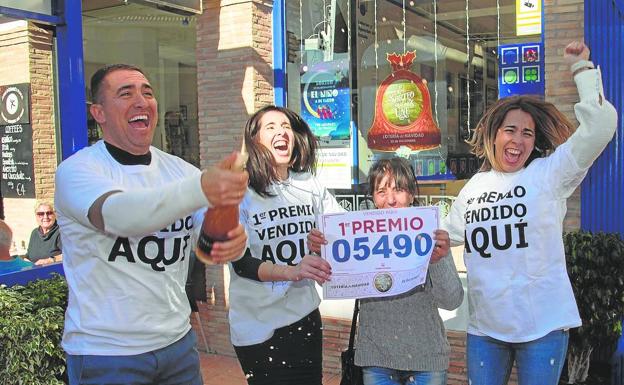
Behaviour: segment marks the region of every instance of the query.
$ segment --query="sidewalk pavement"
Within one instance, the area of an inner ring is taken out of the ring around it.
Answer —
[[[205,385],[246,385],[246,381],[244,375],[236,358],[220,355],[208,354],[200,352],[200,357],[203,380]],[[340,385],[340,376],[336,374],[328,374],[326,372],[323,376],[323,385]]]

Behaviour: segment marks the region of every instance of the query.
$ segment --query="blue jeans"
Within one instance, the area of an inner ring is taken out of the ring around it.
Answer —
[[[183,338],[168,346],[154,351],[136,355],[118,356],[74,355],[67,354],[67,368],[70,385],[203,385],[200,368],[199,355],[196,346],[196,334],[191,330]]]
[[[508,343],[485,336],[467,335],[467,358],[468,380],[471,385],[506,385],[515,359],[518,376],[518,385],[558,385],[567,350],[569,335],[568,331],[556,330],[539,339],[523,343]]]
[[[378,367],[370,367],[363,367],[363,381],[364,385],[446,385],[447,381],[447,371],[409,371]]]

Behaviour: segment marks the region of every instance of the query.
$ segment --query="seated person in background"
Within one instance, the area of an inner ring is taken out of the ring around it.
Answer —
[[[46,265],[52,263],[62,261],[61,241],[59,227],[56,220],[56,216],[53,204],[47,201],[37,203],[35,210],[36,219],[39,226],[32,231],[30,238],[26,255],[27,259],[37,265]]]
[[[4,221],[0,220],[0,274],[3,274],[18,271],[33,265],[31,262],[22,260],[19,256],[11,256],[10,252],[12,241],[12,232],[8,225]]]

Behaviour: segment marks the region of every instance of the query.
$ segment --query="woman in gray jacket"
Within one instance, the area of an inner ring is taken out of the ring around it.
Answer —
[[[404,294],[388,297],[361,299],[357,337],[355,346],[356,352],[355,363],[363,368],[364,385],[446,385],[450,349],[443,324],[437,308],[452,310],[459,307],[463,299],[463,288],[453,261],[449,253],[450,242],[448,232],[436,229],[435,235],[436,245],[429,266],[426,283]],[[410,207],[419,193],[413,169],[407,160],[400,158],[378,160],[371,168],[369,175],[369,187],[376,209]],[[313,230],[308,237],[310,249],[319,252],[321,243],[325,243],[324,236],[317,230]]]

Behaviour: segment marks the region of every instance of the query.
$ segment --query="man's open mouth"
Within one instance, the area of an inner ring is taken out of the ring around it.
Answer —
[[[149,119],[148,115],[136,115],[129,119],[128,122],[132,128],[147,128],[149,125]]]

